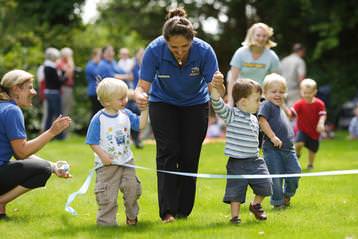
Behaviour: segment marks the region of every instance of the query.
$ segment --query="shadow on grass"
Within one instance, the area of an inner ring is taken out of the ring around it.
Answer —
[[[129,226],[122,224],[116,227],[100,227],[95,224],[79,225],[73,226],[65,215],[62,218],[63,223],[63,227],[52,230],[47,230],[43,235],[47,237],[56,235],[65,238],[70,237],[83,236],[84,234],[88,234],[94,237],[107,237],[113,238],[113,236],[120,235],[122,236],[132,234],[144,234],[150,232],[156,232],[159,234],[164,234],[169,233],[173,234],[185,231],[190,233],[191,232],[206,231],[209,229],[218,230],[240,228],[248,228],[259,225],[266,222],[261,222],[254,219],[252,220],[248,220],[238,225],[232,225],[229,221],[225,222],[203,223],[203,224],[193,221],[193,219],[179,220],[175,222],[168,224],[163,224],[160,220],[150,221],[141,221],[135,226]]]
[[[120,224],[119,226],[107,227],[102,227],[95,224],[79,225],[74,225],[69,221],[67,216],[62,216],[61,221],[62,219],[63,225],[61,228],[57,228],[53,230],[48,230],[44,233],[46,237],[56,235],[60,237],[74,237],[79,234],[87,234],[92,235],[97,237],[102,236],[111,236],[119,234],[142,233],[150,230],[153,226],[153,224],[157,224],[156,222],[148,221],[141,221],[135,226],[128,226],[124,224]]]

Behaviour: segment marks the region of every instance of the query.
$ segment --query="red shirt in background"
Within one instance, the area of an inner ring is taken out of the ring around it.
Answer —
[[[320,136],[320,134],[316,129],[320,116],[325,115],[326,115],[326,111],[324,102],[318,98],[314,97],[314,99],[312,103],[308,103],[305,99],[301,99],[295,102],[291,109],[296,117],[297,117],[297,128],[301,131],[309,136],[314,140],[318,140]]]

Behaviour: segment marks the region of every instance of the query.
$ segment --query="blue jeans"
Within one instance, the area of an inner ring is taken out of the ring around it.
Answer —
[[[301,168],[296,155],[293,145],[289,149],[284,149],[272,148],[270,145],[264,144],[263,148],[264,158],[268,168],[270,174],[295,174],[301,172]],[[298,187],[298,182],[299,178],[295,177],[296,178],[273,178],[273,193],[271,197],[271,204],[275,206],[284,205],[284,197],[292,197],[295,193]]]
[[[46,91],[45,90],[45,95],[47,102],[47,117],[45,123],[45,130],[49,129],[51,126],[54,120],[61,114],[62,114],[62,102],[60,92],[55,92],[54,90],[50,93],[46,93]],[[64,135],[65,134],[61,133],[55,137],[57,138],[55,139],[64,139]]]

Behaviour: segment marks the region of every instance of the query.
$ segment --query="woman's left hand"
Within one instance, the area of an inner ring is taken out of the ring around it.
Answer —
[[[64,116],[60,115],[52,124],[51,128],[48,130],[55,136],[59,134],[63,131],[70,126],[72,120],[71,119],[69,116]]]

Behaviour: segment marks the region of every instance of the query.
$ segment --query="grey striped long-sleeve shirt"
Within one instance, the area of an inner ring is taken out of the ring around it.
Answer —
[[[253,115],[249,113],[241,111],[239,108],[227,106],[222,99],[217,100],[211,99],[213,108],[220,118],[224,120],[227,125],[226,134],[226,143],[224,152],[226,156],[240,159],[245,158],[259,157],[259,152],[258,148],[259,142],[258,138],[259,132],[259,127],[257,118]]]

